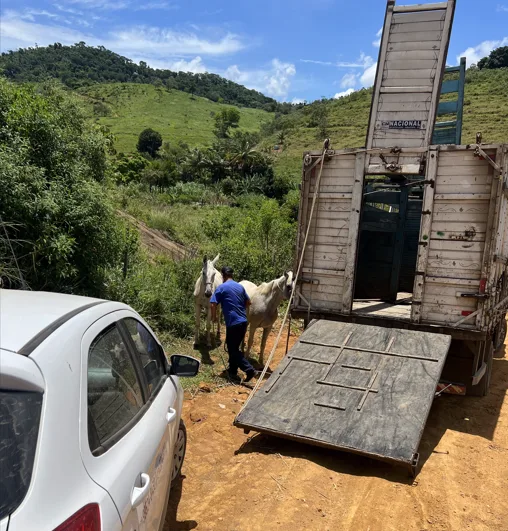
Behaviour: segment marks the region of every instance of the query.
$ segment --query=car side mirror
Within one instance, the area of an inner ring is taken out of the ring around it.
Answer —
[[[170,374],[181,377],[192,377],[197,375],[200,367],[200,361],[196,359],[189,356],[175,354],[171,356],[170,361]]]

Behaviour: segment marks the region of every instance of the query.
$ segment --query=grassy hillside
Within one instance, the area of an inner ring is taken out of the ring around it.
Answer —
[[[231,104],[263,109],[269,111],[290,112],[291,104],[278,102],[274,99],[213,73],[174,72],[166,69],[154,69],[142,61],[138,64],[101,46],[88,46],[83,42],[70,46],[65,46],[59,43],[43,47],[21,49],[0,54],[0,70],[8,79],[18,82],[40,82],[49,79],[58,79],[67,86],[74,89],[99,83],[131,82],[175,89],[208,98],[213,101],[220,101]]]
[[[119,152],[128,152],[135,151],[139,133],[145,128],[150,127],[160,132],[164,141],[175,142],[182,140],[192,146],[210,145],[214,137],[213,132],[215,113],[227,106],[184,92],[173,90],[168,91],[154,86],[129,83],[115,83],[113,84],[99,84],[79,89],[78,93],[84,97],[92,113],[100,124],[108,126],[117,139],[116,147]],[[241,108],[240,130],[252,132],[258,131],[262,123],[272,120],[273,114],[262,110],[249,108]],[[108,114],[105,116],[97,116],[97,114]]]
[[[305,150],[321,148],[323,140],[319,135],[319,127],[314,125],[313,117],[318,106],[325,105],[328,124],[327,132],[334,148],[365,146],[365,141],[370,109],[372,90],[362,90],[344,98],[322,102],[316,102],[277,120],[275,132],[267,139],[267,143],[277,143],[279,131],[285,131],[282,153],[277,156],[277,167],[281,170],[291,171],[297,178],[301,167],[302,154]],[[508,142],[508,68],[493,70],[471,70],[467,71],[464,106],[464,117],[462,143],[474,142],[476,132],[481,130],[484,142]]]

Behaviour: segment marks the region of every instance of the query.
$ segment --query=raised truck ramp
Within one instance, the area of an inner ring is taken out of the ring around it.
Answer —
[[[418,462],[418,448],[451,341],[451,336],[433,333],[320,320],[312,322],[269,378],[235,419],[234,426],[321,446],[365,455],[379,459],[404,464],[415,474]]]

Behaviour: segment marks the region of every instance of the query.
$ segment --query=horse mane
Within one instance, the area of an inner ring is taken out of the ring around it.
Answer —
[[[265,282],[259,285],[257,289],[257,293],[260,293],[264,295],[270,294],[273,290],[275,286],[275,284],[279,283],[285,279],[284,275],[281,276],[269,282]],[[284,286],[280,286],[279,287],[282,291],[283,287]]]

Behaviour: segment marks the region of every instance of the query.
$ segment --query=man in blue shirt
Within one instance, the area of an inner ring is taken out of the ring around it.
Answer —
[[[245,381],[247,382],[257,375],[257,372],[243,355],[239,347],[243,342],[247,328],[247,318],[246,309],[250,304],[250,300],[243,286],[233,280],[233,271],[231,267],[224,266],[221,271],[224,281],[215,291],[210,300],[212,321],[216,321],[217,304],[221,304],[226,326],[226,342],[229,358],[229,364],[228,373],[231,380],[236,381],[240,381],[237,373],[239,368],[246,373]]]

